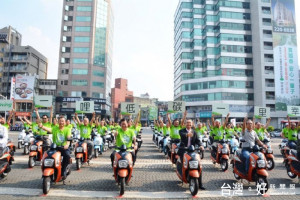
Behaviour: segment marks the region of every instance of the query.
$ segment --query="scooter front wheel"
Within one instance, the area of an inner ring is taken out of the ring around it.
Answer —
[[[96,159],[99,155],[98,149],[94,149],[94,156]]]
[[[22,142],[18,142],[18,149],[21,149],[22,144],[20,143]]]
[[[80,170],[81,166],[81,160],[82,159],[78,158],[76,160],[76,166],[77,170]]]
[[[269,185],[266,177],[262,176],[260,176],[257,178],[256,185],[258,189],[258,192],[262,195],[266,194],[269,188]]]
[[[204,157],[204,150],[201,150],[200,153],[200,158],[203,159]]]
[[[50,189],[50,183],[51,185],[50,181],[51,183],[50,177],[43,177],[43,192],[44,194],[48,194],[48,193]]]
[[[28,166],[29,168],[33,168],[35,165],[35,161],[34,157],[29,157]]]
[[[220,164],[221,166],[222,171],[226,171],[228,168],[228,160],[226,160],[222,159]]]
[[[267,170],[272,170],[275,166],[275,164],[274,159],[270,158],[267,158]]]
[[[189,183],[189,189],[191,193],[192,196],[196,196],[198,192],[199,188],[199,184],[198,179],[197,179],[193,177],[191,177]]]
[[[120,179],[120,196],[124,195],[125,191],[125,178],[123,177],[121,178]]]
[[[291,178],[293,179],[297,177],[297,175],[292,172],[290,167],[291,166],[287,164],[286,166],[287,170],[287,175]]]
[[[24,146],[24,153],[25,155],[29,154],[29,146]]]

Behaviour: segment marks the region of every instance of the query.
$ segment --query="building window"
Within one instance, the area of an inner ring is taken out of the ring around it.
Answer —
[[[72,30],[72,26],[64,26],[64,28],[63,28],[65,32],[73,31]]]
[[[71,42],[71,37],[69,36],[63,36],[62,41],[65,42]]]
[[[104,77],[104,72],[98,71],[93,71],[93,75],[95,76]]]
[[[69,74],[69,69],[62,69],[61,72],[63,74]]]
[[[92,27],[86,26],[76,26],[75,29],[76,32],[90,32],[91,28]]]
[[[91,12],[92,11],[92,7],[90,6],[78,6],[77,9],[77,11],[84,12]]]
[[[73,69],[72,72],[73,75],[87,75],[88,74],[88,70],[86,69]]]
[[[73,61],[74,64],[88,64],[88,59],[82,58],[74,58]]]
[[[61,80],[61,85],[68,85],[68,80]]]
[[[75,37],[74,40],[74,42],[85,42],[83,43],[88,42],[90,41],[90,37]]]
[[[68,58],[61,58],[61,63],[65,64],[70,63],[70,59]]]
[[[69,16],[65,15],[64,17],[64,21],[73,21],[73,16]]]
[[[62,47],[62,52],[65,53],[70,53],[70,47]]]
[[[72,80],[72,85],[75,86],[88,86],[88,81],[86,80]]]
[[[89,53],[89,48],[81,47],[75,47],[73,51],[75,52],[73,53]]]
[[[74,10],[74,6],[70,6],[66,5],[65,7],[65,11],[73,11]]]
[[[79,22],[90,22],[91,21],[91,17],[87,16],[76,16],[76,21]]]
[[[71,94],[72,97],[86,97],[87,95],[88,94],[84,91],[72,91]]]
[[[95,87],[105,88],[104,87],[104,83],[102,82],[94,82],[91,84]]]

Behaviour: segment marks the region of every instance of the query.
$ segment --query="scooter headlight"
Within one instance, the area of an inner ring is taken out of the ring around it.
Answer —
[[[45,159],[44,162],[44,167],[53,167],[54,163],[54,159]]]
[[[228,149],[227,148],[223,148],[222,150],[222,154],[227,154],[228,153]]]
[[[266,163],[265,160],[258,160],[257,163],[258,168],[265,168],[266,167]]]
[[[198,161],[190,161],[189,164],[189,168],[192,169],[198,169],[199,165]]]
[[[127,168],[128,166],[128,161],[126,160],[119,160],[118,163],[119,168]]]
[[[268,149],[267,152],[268,154],[272,154],[273,152],[273,150],[272,149]]]
[[[79,153],[83,152],[83,148],[81,147],[77,147],[76,150],[76,152],[80,152]]]
[[[30,148],[31,151],[36,151],[37,150],[37,146],[36,145],[32,145]]]

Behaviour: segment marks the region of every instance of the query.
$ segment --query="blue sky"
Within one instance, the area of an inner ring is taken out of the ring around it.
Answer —
[[[162,100],[171,100],[173,97],[173,37],[173,17],[177,6],[178,0],[114,0],[114,14],[115,20],[114,29],[113,78],[127,78],[129,89],[134,91],[134,95],[139,95],[148,92],[151,97],[156,97]],[[10,25],[17,29],[23,36],[23,45],[31,45],[45,55],[49,60],[48,78],[57,78],[58,58],[61,23],[62,7],[62,0],[1,0],[0,24],[0,28]],[[296,0],[296,10],[300,10],[300,1]],[[296,20],[300,23],[300,15],[296,14]],[[298,33],[300,33],[300,25],[297,26]]]

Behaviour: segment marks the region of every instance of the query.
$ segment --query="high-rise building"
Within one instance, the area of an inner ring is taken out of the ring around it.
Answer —
[[[180,0],[175,15],[175,40],[174,47],[175,51],[174,72],[174,99],[185,101],[189,112],[188,116],[194,118],[210,118],[213,104],[228,104],[230,115],[240,121],[247,115],[252,116],[254,111],[254,106],[269,107],[273,118],[271,124],[276,127],[281,126],[281,121],[286,118],[286,111],[278,110],[281,101],[286,105],[299,105],[299,82],[297,56],[297,46],[295,33],[294,8],[293,0],[288,2],[279,0]],[[286,51],[285,55],[289,55],[295,59],[289,62],[297,63],[295,69],[287,68],[284,73],[286,77],[294,70],[293,76],[295,80],[289,79],[291,85],[287,85],[290,89],[291,95],[295,102],[290,103],[288,99],[278,100],[279,92],[275,92],[283,83],[283,75],[277,69],[283,68],[279,57],[275,48],[282,43],[289,43],[295,50],[290,54],[290,47],[278,50],[280,53]],[[274,21],[273,16],[279,16],[277,30]],[[289,39],[278,41],[281,36]],[[276,72],[280,76],[277,81]],[[281,26],[289,26],[287,29]]]
[[[65,97],[79,97],[106,100],[106,104],[104,110],[106,112],[101,112],[101,115],[110,115],[110,109],[111,105],[110,101],[112,66],[113,29],[113,17],[111,1],[109,0],[64,0],[61,31],[61,38],[59,58],[58,83],[57,88],[57,95]],[[61,108],[75,108],[75,103],[65,103],[60,105]]]

